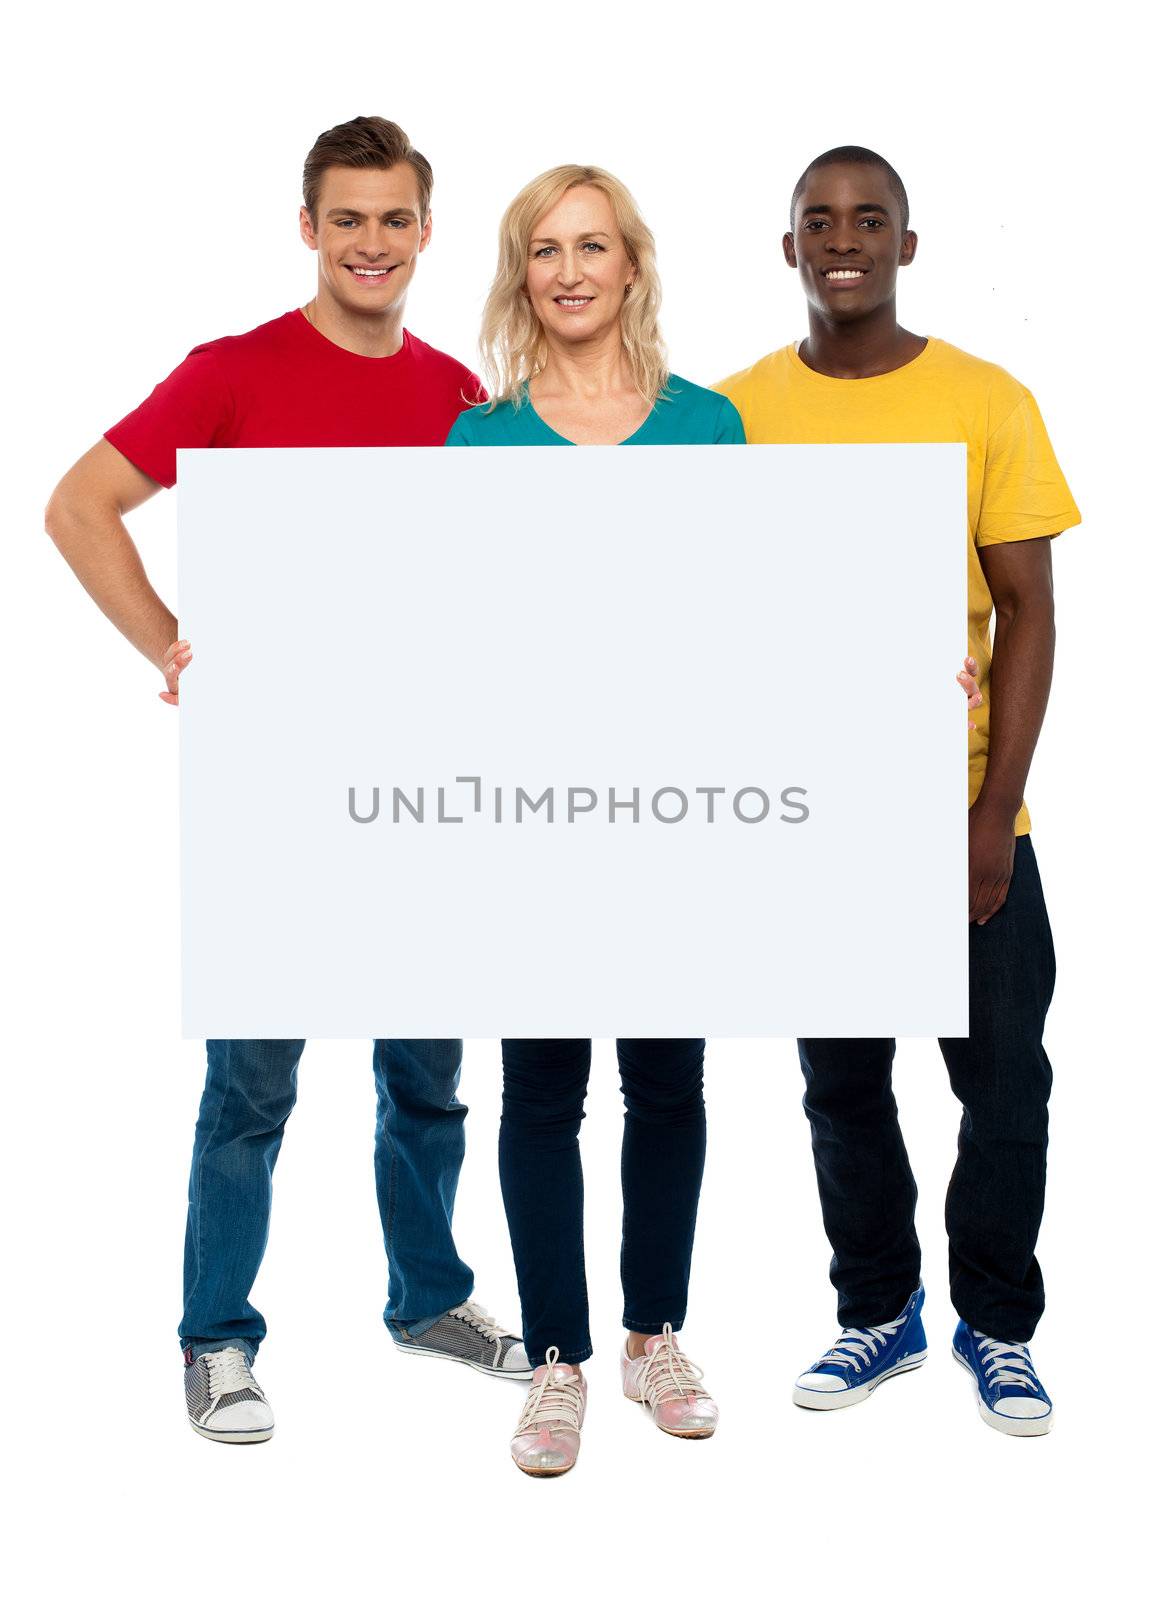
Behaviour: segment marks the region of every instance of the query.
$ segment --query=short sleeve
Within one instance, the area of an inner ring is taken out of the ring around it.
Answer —
[[[165,487],[172,487],[176,481],[176,450],[183,448],[208,448],[220,444],[234,417],[234,400],[215,353],[208,347],[200,347],[194,351],[132,412],[104,434],[105,438],[137,468]]]
[[[977,546],[1053,536],[1081,521],[1080,515],[1053,451],[1038,406],[1028,391],[1023,390],[1020,399],[992,432],[988,440],[982,495],[976,530]]]
[[[746,444],[745,431],[741,417],[732,402],[728,398],[723,398],[716,420],[714,444]]]

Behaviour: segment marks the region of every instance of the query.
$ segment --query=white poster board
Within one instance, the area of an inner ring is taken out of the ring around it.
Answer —
[[[179,459],[180,625],[195,654],[181,681],[184,1025],[187,1037],[432,1037],[964,1035],[967,1030],[966,713],[954,679],[966,641],[965,454],[962,445],[182,451]]]

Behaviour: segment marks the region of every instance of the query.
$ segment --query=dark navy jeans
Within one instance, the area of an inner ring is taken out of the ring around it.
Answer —
[[[959,1315],[978,1330],[1000,1340],[1029,1342],[1044,1308],[1043,1279],[1034,1253],[1044,1206],[1050,1066],[1041,1039],[1056,976],[1053,946],[1035,855],[1028,835],[1017,839],[1013,876],[1004,906],[984,926],[969,926],[970,1038],[939,1040],[953,1091],[962,1106],[957,1159],[946,1198],[951,1297]],[[867,1326],[894,1319],[919,1282],[920,1252],[914,1224],[917,1191],[901,1134],[892,1086],[893,1039],[802,1039],[799,1048],[824,1225],[834,1253],[831,1268],[842,1326]]]
[[[191,1170],[184,1267],[184,1311],[179,1331],[182,1345],[194,1355],[236,1344],[253,1356],[266,1332],[266,1323],[249,1298],[267,1243],[272,1193],[272,1177],[288,1116],[295,1105],[298,1066],[304,1040],[209,1040],[207,1078],[199,1112]],[[378,1106],[375,1148],[376,1188],[389,1266],[387,1324],[392,1331],[405,1326],[417,1333],[472,1295],[473,1277],[455,1249],[451,1225],[456,1188],[463,1155],[466,1108],[457,1098],[461,1057],[461,1040],[376,1040],[373,1054]]]
[[[542,1364],[549,1346],[558,1346],[561,1361],[580,1362],[592,1354],[583,1245],[583,1176],[578,1137],[591,1062],[591,1040],[503,1040],[504,1085],[499,1147],[500,1176],[519,1286],[527,1354],[533,1366]],[[704,1040],[620,1039],[617,1051],[625,1111],[622,1153],[623,1225],[621,1260],[625,1328],[658,1334],[668,1322],[678,1331],[685,1316],[696,1215],[704,1165],[706,1130],[703,1091]]]

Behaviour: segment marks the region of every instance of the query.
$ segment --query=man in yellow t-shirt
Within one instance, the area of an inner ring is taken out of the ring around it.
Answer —
[[[1054,644],[1051,539],[1080,520],[1031,394],[1005,371],[934,338],[915,335],[897,324],[896,273],[916,255],[905,188],[889,162],[872,151],[847,145],[812,161],[797,183],[783,249],[808,298],[809,335],[715,386],[739,409],[749,443],[965,442],[968,462],[969,655],[978,663],[983,697],[971,735],[969,768],[970,1036],[939,1041],[954,1092],[962,1105],[958,1157],[947,1198],[951,1296],[960,1318],[953,1353],[975,1380],[981,1417],[1002,1432],[1032,1435],[1050,1430],[1053,1409],[1027,1349],[1044,1305],[1042,1276],[1034,1254],[1044,1199],[1050,1069],[1041,1038],[1054,980],[1054,955],[1023,793],[1049,692]],[[796,1383],[794,1400],[808,1409],[836,1409],[865,1399],[883,1379],[922,1364],[926,1354],[914,1213],[917,1192],[899,1128],[892,1084],[894,1040],[799,1040],[818,1183],[843,1334]]]

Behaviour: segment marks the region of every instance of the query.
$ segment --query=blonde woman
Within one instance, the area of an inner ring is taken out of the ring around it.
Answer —
[[[459,416],[447,445],[542,445],[739,444],[745,439],[739,416],[725,398],[669,373],[658,323],[660,295],[653,240],[628,190],[607,172],[589,166],[564,166],[542,174],[513,201],[500,224],[498,267],[484,313],[481,346],[492,398]],[[583,1249],[583,1179],[577,1139],[590,1067],[590,1040],[503,1040],[504,1088],[500,1143],[500,1174],[523,1310],[524,1338],[534,1382],[510,1448],[517,1466],[533,1476],[553,1476],[571,1470],[578,1453],[587,1390],[581,1364],[592,1354]],[[685,1316],[696,1213],[704,1165],[703,1040],[620,1039],[617,1051],[626,1109],[622,1161],[624,1211],[621,1269],[626,1337],[621,1359],[623,1396],[648,1405],[659,1428],[677,1437],[708,1438],[717,1426],[718,1408],[675,1338]],[[972,706],[980,700],[969,659],[959,679]]]
[[[537,177],[511,204],[501,223],[498,266],[485,309],[480,343],[492,400],[461,415],[448,437],[448,445],[732,444],[745,442],[736,408],[722,396],[670,374],[658,323],[660,296],[653,239],[627,189],[613,176],[595,167],[563,166]]]
[[[493,400],[460,416],[446,442],[450,445],[738,444],[745,440],[738,414],[727,399],[669,373],[658,323],[660,296],[653,240],[628,190],[598,167],[564,166],[541,175],[512,202],[500,226],[498,269],[485,308],[481,345]],[[591,1353],[583,1247],[583,1183],[578,1136],[590,1066],[590,1040],[503,1040],[504,1092],[500,1142],[500,1175],[526,1324],[525,1340],[535,1379],[511,1447],[516,1465],[533,1476],[553,1476],[571,1469],[578,1452],[587,1389],[581,1366]],[[621,1270],[627,1334],[622,1356],[623,1395],[648,1405],[659,1428],[678,1437],[707,1438],[716,1428],[718,1409],[674,1337],[685,1316],[695,1218],[704,1164],[703,1040],[618,1040],[618,1058],[626,1106],[622,1163],[624,1210]]]

